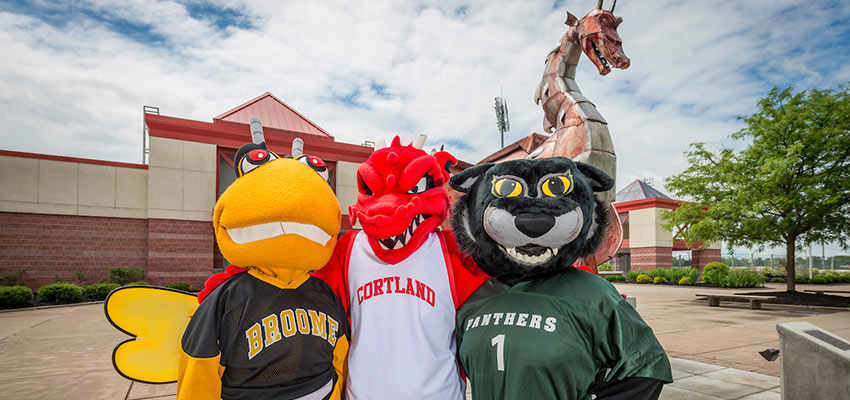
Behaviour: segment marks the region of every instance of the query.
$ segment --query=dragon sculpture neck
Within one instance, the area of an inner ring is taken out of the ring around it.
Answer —
[[[534,158],[563,156],[598,167],[612,177],[616,177],[616,156],[607,123],[595,106],[581,92],[575,81],[576,67],[583,51],[603,76],[607,75],[612,68],[627,69],[630,63],[622,49],[622,43],[616,29],[623,20],[613,15],[613,10],[602,10],[600,0],[599,5],[580,20],[568,12],[566,23],[570,27],[547,57],[544,73],[535,95],[535,101],[544,108],[544,131],[553,134],[540,147],[540,151],[535,151]],[[614,201],[613,189],[599,194],[603,200]]]

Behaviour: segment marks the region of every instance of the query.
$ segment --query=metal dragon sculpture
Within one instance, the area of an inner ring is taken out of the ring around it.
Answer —
[[[612,68],[625,69],[629,67],[630,61],[623,51],[621,39],[616,29],[622,22],[622,18],[614,16],[615,0],[610,10],[602,9],[603,0],[599,0],[596,8],[580,19],[568,12],[565,23],[569,27],[554,49],[548,54],[543,76],[535,94],[535,102],[542,105],[544,112],[544,130],[552,135],[528,157],[539,158],[563,156],[598,167],[612,177],[616,178],[616,155],[607,122],[596,108],[581,92],[575,81],[576,66],[583,52],[596,67],[601,75],[607,75]],[[608,215],[612,218],[606,241],[595,255],[582,261],[592,267],[616,254],[622,240],[622,227],[612,205]],[[603,200],[614,201],[616,192],[612,189],[599,195]]]

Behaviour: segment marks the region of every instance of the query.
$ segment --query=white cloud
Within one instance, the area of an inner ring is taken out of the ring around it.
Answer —
[[[426,132],[431,146],[456,139],[468,143],[472,150],[454,149],[459,158],[474,162],[499,148],[492,102],[501,89],[509,103],[512,129],[505,140],[509,142],[542,129],[542,111],[531,99],[541,75],[546,53],[565,31],[565,10],[582,17],[596,2],[572,0],[555,10],[545,1],[400,2],[384,1],[355,2],[255,1],[218,3],[247,13],[254,27],[218,29],[208,20],[194,18],[178,2],[93,0],[84,6],[97,13],[145,27],[167,42],[159,46],[139,42],[96,19],[78,18],[56,25],[11,9],[0,13],[0,40],[4,56],[0,63],[0,111],[7,116],[0,132],[3,149],[138,162],[141,151],[141,106],[156,105],[167,115],[207,121],[216,115],[269,90],[344,142],[356,143],[399,134],[409,139]],[[839,37],[847,37],[850,8],[837,2],[819,5],[798,0],[733,2],[653,0],[620,2],[616,11],[625,21],[619,30],[632,67],[601,78],[587,59],[579,61],[577,83],[608,120],[618,154],[618,188],[639,177],[654,176],[657,183],[686,167],[682,154],[690,142],[703,141],[719,146],[733,144],[726,137],[742,126],[733,117],[753,112],[756,101],[774,84],[796,83],[800,87],[831,87],[850,78],[850,53]],[[343,103],[338,98],[356,93],[357,108]]]

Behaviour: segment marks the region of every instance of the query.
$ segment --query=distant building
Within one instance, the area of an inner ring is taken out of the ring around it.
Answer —
[[[682,240],[673,240],[673,233],[662,226],[665,222],[660,215],[667,210],[677,209],[681,202],[673,199],[642,181],[636,180],[617,192],[614,206],[623,225],[624,240],[613,262],[617,270],[649,270],[661,267],[671,267],[673,263],[672,252],[691,250],[692,266],[701,269],[710,262],[721,261],[721,250],[720,243],[711,243],[701,248],[694,246],[690,247]]]
[[[343,213],[357,200],[356,169],[374,150],[370,147],[336,142],[333,136],[271,94],[266,93],[214,118],[212,123],[145,113],[144,119],[149,145],[147,151],[149,162],[144,165],[0,150],[0,274],[26,268],[25,282],[34,288],[57,279],[75,281],[77,276],[94,275],[94,281],[104,279],[109,268],[118,266],[144,268],[147,272],[147,281],[153,284],[186,282],[196,289],[215,271],[225,264],[216,247],[211,218],[216,199],[234,180],[233,157],[238,147],[251,141],[248,122],[252,116],[262,119],[267,146],[273,151],[289,155],[292,139],[303,138],[305,153],[323,158],[330,168],[330,182],[336,193]],[[342,216],[343,229],[350,229],[347,216]]]

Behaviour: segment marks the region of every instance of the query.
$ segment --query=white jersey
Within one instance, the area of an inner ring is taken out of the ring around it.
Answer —
[[[347,400],[410,399],[463,400],[465,387],[460,377],[456,356],[455,321],[456,315],[449,261],[437,233],[431,233],[419,249],[402,262],[394,265],[385,263],[375,256],[370,247],[366,235],[360,232],[353,240],[348,266],[348,283],[352,339],[348,360]]]

